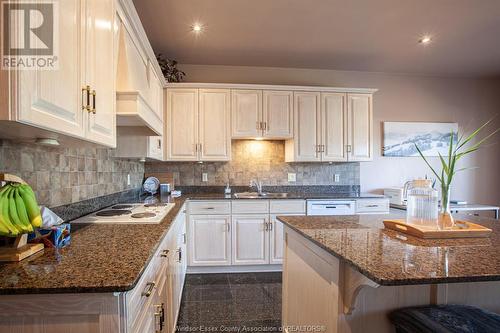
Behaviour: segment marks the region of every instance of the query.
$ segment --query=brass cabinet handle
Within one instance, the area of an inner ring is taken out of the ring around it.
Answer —
[[[263,122],[262,125],[263,123],[263,128],[262,128],[265,132],[267,129],[267,122]]]
[[[261,130],[262,129],[261,126],[261,122],[256,122],[256,128],[257,130]]]
[[[84,110],[90,112],[90,87],[89,85],[82,87],[82,110]]]
[[[161,149],[162,143],[161,139],[158,139],[158,149]]]
[[[162,332],[165,320],[165,314],[164,303],[159,304],[155,305],[156,310],[154,314],[155,320],[155,325],[157,325],[158,330],[157,328],[156,332]]]
[[[202,152],[202,145],[203,144],[199,143],[199,151]]]
[[[321,147],[321,152],[325,152],[325,145],[321,145],[322,149]]]
[[[187,242],[187,240],[186,233],[183,233],[183,244],[186,244]]]
[[[162,257],[168,257],[169,250],[167,249],[165,249],[165,251],[164,249],[160,255]]]
[[[346,146],[347,150],[348,153],[352,152],[352,146],[350,145],[348,145]]]
[[[230,232],[230,223],[228,223],[226,224],[227,228],[227,232]]]
[[[269,231],[272,231],[273,229],[273,223],[271,222],[269,222]]]
[[[94,114],[96,114],[96,91],[94,90],[93,89],[91,93],[92,97],[92,107],[91,112]]]
[[[197,154],[198,151],[198,144],[194,144],[194,149]]]
[[[144,290],[141,294],[141,296],[150,297],[155,287],[155,282],[148,282],[146,285],[145,292]]]

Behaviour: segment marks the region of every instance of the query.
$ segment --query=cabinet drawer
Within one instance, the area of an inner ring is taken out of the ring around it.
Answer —
[[[128,292],[126,296],[127,310],[127,321],[130,327],[136,326],[140,316],[144,309],[154,296],[156,289],[158,285],[156,280],[158,271],[161,267],[162,262],[155,254],[155,256],[147,267],[146,271],[134,289]]]
[[[260,214],[265,213],[263,214],[269,213],[269,200],[238,200],[236,201],[232,201],[232,208],[233,214]]]
[[[385,198],[380,198],[382,199],[360,199],[356,200],[356,213],[360,214],[365,213],[389,213],[389,200]]]
[[[270,213],[273,214],[277,213],[290,214],[304,214],[306,210],[305,200],[270,200]]]
[[[197,214],[201,215],[214,214],[220,215],[223,214],[231,214],[231,203],[228,201],[190,201],[189,204],[189,214]]]

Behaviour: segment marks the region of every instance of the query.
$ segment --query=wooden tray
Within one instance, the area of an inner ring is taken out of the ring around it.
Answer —
[[[440,230],[429,226],[422,226],[411,224],[407,224],[405,220],[401,219],[397,219],[393,220],[383,220],[385,228],[398,231],[405,234],[425,239],[441,239],[464,238],[468,238],[489,237],[492,231],[492,230],[481,225],[465,221],[456,220],[453,229]]]
[[[0,262],[17,262],[22,260],[44,249],[44,244],[40,243],[34,244],[27,244],[27,234],[24,234],[17,237],[12,245],[8,246],[0,247]]]

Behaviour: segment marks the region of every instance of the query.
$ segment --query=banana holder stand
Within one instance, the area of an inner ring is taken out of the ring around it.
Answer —
[[[22,260],[43,250],[44,248],[44,244],[28,244],[27,241],[28,234],[23,234],[14,238],[4,237],[0,237],[0,262],[17,262]],[[20,178],[16,176],[8,174],[4,174],[0,173],[0,182],[3,181],[9,183],[16,183],[25,184],[25,182]]]

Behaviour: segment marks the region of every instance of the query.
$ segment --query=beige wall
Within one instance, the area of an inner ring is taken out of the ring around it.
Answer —
[[[374,147],[375,157],[373,162],[360,163],[360,180],[362,191],[379,192],[385,187],[401,185],[406,180],[430,174],[423,161],[418,158],[390,158],[381,156],[382,121],[421,121],[458,122],[460,126],[471,129],[495,115],[500,113],[500,82],[492,80],[480,80],[423,76],[395,75],[376,73],[302,69],[251,67],[191,65],[181,65],[181,69],[187,73],[186,81],[197,82],[215,82],[337,86],[342,87],[362,87],[379,89],[374,98]],[[475,166],[480,168],[459,174],[456,179],[452,197],[480,203],[500,204],[500,145],[493,145],[483,149],[478,153],[462,161],[462,167]],[[496,118],[496,127],[500,126],[500,117]],[[436,165],[439,161],[434,157],[432,163]],[[500,142],[500,135],[493,141]]]

